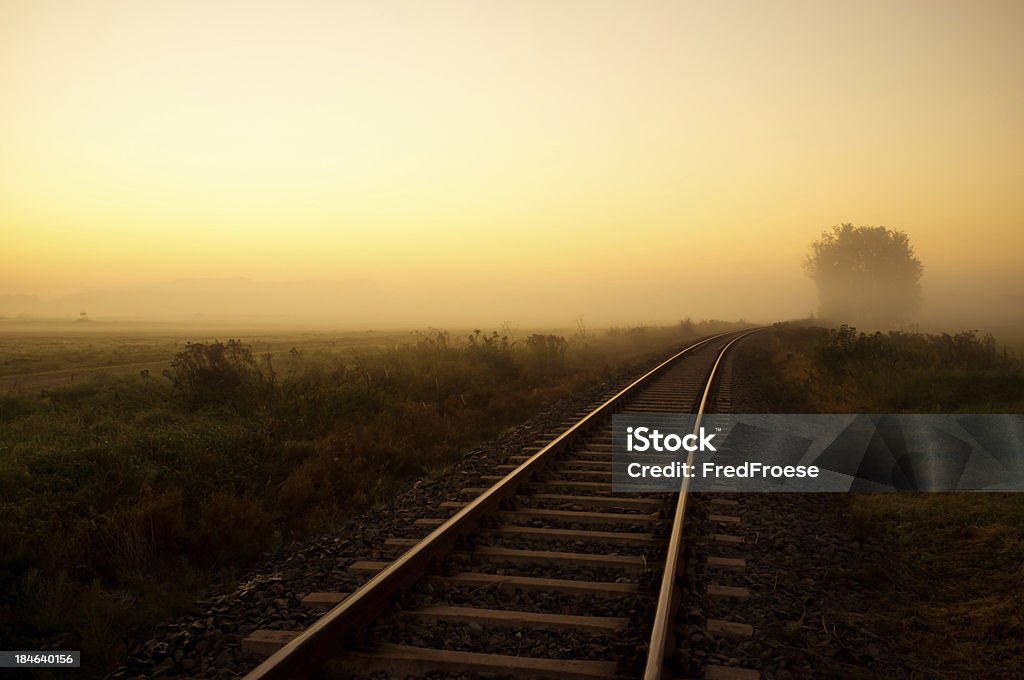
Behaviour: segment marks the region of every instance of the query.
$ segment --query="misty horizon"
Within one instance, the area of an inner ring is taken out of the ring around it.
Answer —
[[[444,282],[426,282],[411,290],[398,284],[364,279],[329,281],[263,281],[240,277],[224,278],[189,278],[143,285],[100,288],[49,297],[28,294],[0,296],[0,318],[77,321],[83,316],[92,321],[161,322],[216,322],[349,328],[413,328],[429,326],[498,327],[507,323],[532,327],[573,327],[578,319],[590,327],[676,323],[684,318],[742,320],[763,323],[816,315],[818,304],[813,283],[803,278],[793,283],[794,295],[783,300],[762,300],[734,290],[730,301],[716,284],[716,298],[662,288],[658,297],[644,292],[644,282],[609,282],[603,292],[576,286],[561,291],[552,288],[553,295],[536,295],[513,282],[480,282],[479,286],[456,287]],[[978,290],[987,283],[949,281],[945,288],[925,285],[923,308],[908,325],[936,328],[1000,328],[1016,324],[1015,312],[1024,306],[1024,289],[993,285],[987,293]]]
[[[314,3],[299,10],[286,4],[102,2],[53,10],[27,1],[0,6],[0,154],[8,171],[0,175],[0,315],[20,317],[164,320],[249,319],[352,327],[527,324],[572,326],[578,316],[591,326],[673,323],[684,317],[773,321],[817,314],[820,302],[800,263],[820,232],[843,222],[904,230],[923,266],[923,304],[909,324],[983,327],[1015,322],[1024,303],[1019,257],[1024,248],[1024,202],[1019,197],[1019,160],[1024,154],[1021,26],[1024,4],[993,2],[983,12],[956,1],[770,7],[750,1],[737,8],[656,1],[645,9],[570,0],[554,11],[542,4],[418,3],[402,0],[377,5]]]

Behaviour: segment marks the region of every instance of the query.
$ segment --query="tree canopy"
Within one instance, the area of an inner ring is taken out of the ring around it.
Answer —
[[[834,226],[813,243],[804,263],[805,272],[817,285],[821,316],[831,321],[873,327],[891,326],[906,323],[920,306],[922,265],[916,257],[906,232],[880,227],[867,226],[855,227],[849,223]]]

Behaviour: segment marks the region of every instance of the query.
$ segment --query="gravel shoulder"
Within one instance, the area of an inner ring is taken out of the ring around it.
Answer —
[[[919,667],[894,638],[900,614],[887,597],[891,590],[885,576],[890,550],[881,536],[856,524],[855,498],[849,494],[713,494],[739,503],[728,512],[742,517],[741,527],[727,531],[745,537],[744,545],[712,548],[717,556],[746,558],[747,570],[741,573],[710,572],[699,557],[707,554],[711,534],[724,530],[710,519],[712,494],[698,495],[687,518],[688,541],[696,558],[688,564],[687,585],[693,606],[681,608],[677,630],[681,642],[672,664],[680,677],[699,677],[707,663],[760,670],[763,680],[793,680],[797,678],[930,678],[942,676]],[[731,408],[736,413],[771,413],[767,401],[748,387],[741,377],[752,369],[742,343],[726,368],[732,373]],[[754,632],[749,639],[732,640],[707,635],[705,628],[708,619],[723,619],[752,625]],[[706,596],[708,583],[746,587],[751,594],[747,601],[712,601]]]

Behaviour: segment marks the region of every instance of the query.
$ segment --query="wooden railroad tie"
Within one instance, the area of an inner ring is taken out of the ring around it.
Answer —
[[[302,598],[300,602],[301,606],[306,609],[322,611],[330,609],[340,603],[351,594],[347,592],[311,592]]]
[[[271,655],[299,635],[301,631],[259,629],[251,633],[242,640],[241,648],[244,655],[257,657],[263,657]]]
[[[448,621],[478,624],[484,626],[503,628],[526,628],[550,631],[569,631],[578,630],[599,633],[617,632],[626,629],[629,623],[628,618],[565,615],[442,605],[430,605],[421,608],[403,611],[400,615],[430,622]]]
[[[452,673],[479,673],[528,677],[556,677],[562,680],[587,680],[606,679],[616,674],[617,666],[616,662],[541,658],[434,649],[392,644],[383,644],[376,647],[372,653],[347,653],[338,659],[337,666],[346,673],[364,675],[376,672],[385,672],[391,677],[419,676],[427,669]]]

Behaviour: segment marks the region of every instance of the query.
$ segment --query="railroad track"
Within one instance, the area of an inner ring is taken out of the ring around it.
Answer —
[[[372,576],[353,593],[309,593],[302,604],[328,611],[304,631],[257,630],[242,642],[247,652],[270,655],[244,678],[248,680],[278,680],[313,677],[406,676],[442,672],[456,675],[579,678],[640,677],[650,680],[672,677],[668,662],[675,649],[675,614],[681,598],[679,583],[684,561],[683,532],[689,494],[612,493],[612,413],[700,413],[712,411],[724,356],[734,344],[756,330],[715,335],[687,347],[566,427],[509,459],[499,475],[481,476],[481,486],[463,489],[467,501],[442,504],[451,517],[416,520],[426,535],[421,538],[391,538],[385,543],[400,554],[392,562],[358,561],[348,568]],[[754,670],[708,665],[704,676],[718,680],[746,680],[759,677]],[[742,570],[743,559],[715,555],[713,545],[704,559],[706,569]],[[711,619],[707,625],[709,635],[750,635],[742,623]],[[707,595],[720,598],[746,597],[743,588],[716,585]],[[712,537],[724,546],[734,545],[738,538],[725,533]],[[721,513],[713,516],[727,525],[738,519]],[[727,399],[727,384],[718,395]]]

